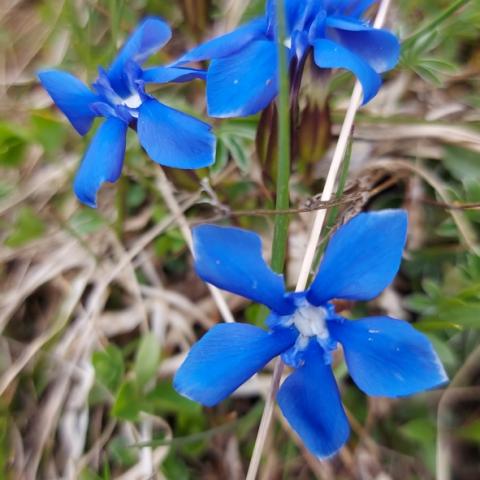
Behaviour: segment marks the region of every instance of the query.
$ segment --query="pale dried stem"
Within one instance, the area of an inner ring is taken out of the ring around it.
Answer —
[[[362,91],[360,83],[356,81],[355,85],[343,123],[326,180],[321,200],[326,201],[331,200],[335,187],[338,173],[347,149],[349,139],[357,111],[361,103]],[[269,393],[267,397],[248,472],[245,480],[255,480],[258,471],[265,442],[273,416],[275,400],[284,366],[280,356],[276,361]],[[295,290],[298,292],[305,291],[314,261],[315,254],[327,213],[326,208],[317,211]],[[391,0],[383,0],[380,5],[374,24],[377,29],[383,25]]]
[[[360,105],[362,97],[362,89],[358,80],[355,85],[338,140],[322,194],[321,201],[330,201],[333,195],[338,174],[347,149],[349,139],[353,126],[356,114]],[[317,211],[299,276],[296,287],[297,292],[305,290],[314,260],[315,254],[327,213],[327,209],[322,209]],[[373,26],[379,29],[383,24],[390,4],[390,0],[384,0],[380,5],[376,19]]]
[[[226,0],[224,8],[225,14],[224,31],[228,32],[235,28],[240,22],[242,17],[249,5],[249,2],[240,1],[236,0]]]
[[[269,393],[266,399],[265,407],[262,416],[255,444],[253,453],[247,474],[246,480],[255,480],[258,470],[264,445],[267,437],[274,410],[275,400],[283,371],[283,363],[279,357],[276,361]]]
[[[158,185],[161,192],[168,207],[174,216],[182,234],[191,252],[193,253],[193,244],[191,231],[185,216],[181,210],[175,197],[170,183],[162,169],[159,169],[158,177],[159,179]],[[213,299],[215,302],[222,317],[225,322],[230,323],[235,322],[233,315],[221,292],[215,287],[213,285],[207,284]]]

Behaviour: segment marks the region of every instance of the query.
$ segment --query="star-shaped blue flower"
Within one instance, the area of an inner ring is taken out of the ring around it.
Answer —
[[[330,457],[345,443],[349,435],[349,426],[331,367],[333,351],[341,344],[350,375],[359,388],[369,395],[391,397],[409,395],[441,385],[448,380],[444,369],[428,338],[404,321],[382,316],[365,318],[353,321],[343,318],[336,313],[331,299],[369,300],[380,294],[397,274],[406,237],[407,215],[403,210],[387,210],[360,214],[339,229],[330,241],[318,272],[309,289],[302,293],[286,293],[282,276],[274,273],[262,259],[261,240],[255,233],[235,228],[206,225],[194,228],[195,267],[200,277],[211,284],[265,305],[272,311],[268,319],[269,331],[247,324],[218,324],[194,345],[174,378],[174,385],[178,392],[206,406],[213,406],[228,396],[278,354],[293,370],[280,387],[277,399],[283,414],[311,452],[320,458]]]
[[[106,118],[95,135],[86,153],[74,182],[74,190],[78,198],[87,205],[96,207],[96,193],[103,182],[115,182],[120,176],[124,159],[128,126],[137,131],[140,143],[154,161],[165,166],[186,169],[194,169],[209,166],[214,162],[215,140],[210,125],[160,103],[144,90],[145,83],[152,82],[158,83],[179,82],[205,77],[205,72],[189,68],[161,67],[143,69],[139,66],[171,39],[171,28],[161,19],[151,17],[144,20],[129,38],[107,71],[100,68],[98,77],[91,90],[71,74],[56,70],[44,70],[39,73],[40,82],[80,135],[84,135],[90,130],[94,118],[98,116]]]
[[[375,96],[381,85],[381,73],[393,68],[398,63],[400,48],[397,38],[386,30],[372,28],[369,23],[361,19],[362,15],[377,0],[285,0],[287,27],[287,47],[291,70],[300,69],[308,53],[313,50],[313,59],[319,68],[343,68],[352,72],[362,84],[365,103]],[[179,65],[202,60],[211,60],[207,74],[207,103],[209,115],[215,117],[234,117],[254,114],[265,108],[275,97],[278,91],[278,71],[275,17],[276,0],[267,0],[265,16],[253,20],[230,33],[213,39],[193,49],[180,58],[174,65]]]

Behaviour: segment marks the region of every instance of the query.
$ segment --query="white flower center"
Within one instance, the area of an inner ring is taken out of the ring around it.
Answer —
[[[139,107],[142,103],[140,96],[136,93],[123,100],[123,104],[129,108],[135,109]]]
[[[328,314],[327,310],[321,307],[317,307],[307,304],[298,308],[293,315],[291,320],[300,333],[302,337],[316,337],[320,340],[326,340],[330,337],[326,323],[326,321]]]

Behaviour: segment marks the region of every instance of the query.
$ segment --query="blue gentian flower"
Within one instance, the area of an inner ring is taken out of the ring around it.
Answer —
[[[280,387],[277,399],[283,414],[311,452],[320,458],[330,457],[345,443],[349,435],[349,427],[332,370],[332,352],[341,344],[350,375],[359,388],[369,395],[390,397],[405,396],[441,385],[447,381],[447,375],[428,338],[405,321],[382,316],[348,320],[336,313],[332,299],[369,300],[377,296],[389,285],[398,270],[406,238],[407,216],[403,210],[386,210],[378,212],[360,214],[339,229],[330,241],[318,272],[309,289],[302,293],[286,293],[282,276],[273,272],[262,258],[261,239],[254,233],[236,228],[205,225],[194,228],[194,249],[196,270],[201,278],[218,287],[243,296],[267,306],[271,311],[267,321],[269,332],[252,325],[238,323],[216,325],[194,345],[175,376],[173,384],[179,393],[206,406],[213,406],[228,396],[277,355],[293,370]]]
[[[80,135],[84,135],[90,130],[94,118],[98,116],[106,118],[95,134],[74,181],[74,190],[78,198],[87,205],[96,207],[96,193],[103,182],[115,182],[120,176],[125,155],[126,135],[128,126],[137,131],[140,143],[154,161],[165,166],[186,169],[193,169],[209,166],[214,162],[215,138],[208,124],[160,103],[145,91],[145,84],[149,82],[162,83],[187,81],[196,78],[205,78],[205,72],[189,68],[161,67],[143,69],[139,66],[152,54],[168,42],[171,36],[171,29],[163,20],[151,17],[144,20],[129,38],[113,62],[107,70],[100,68],[98,77],[90,89],[69,73],[56,70],[44,70],[39,73],[40,82]]]
[[[386,30],[372,28],[368,22],[361,19],[362,15],[377,0],[285,0],[287,27],[287,38],[286,47],[292,70],[301,69],[307,55],[312,50],[315,64],[320,68],[343,68],[352,72],[362,84],[364,104],[375,96],[381,85],[380,74],[393,68],[398,63],[400,48],[397,38]],[[265,16],[253,20],[230,33],[213,39],[193,49],[180,58],[174,65],[179,65],[202,60],[211,60],[207,75],[207,103],[209,115],[215,117],[231,117],[251,115],[263,109],[274,99],[278,92],[277,69],[277,53],[275,17],[276,0],[267,0]],[[293,73],[292,78],[299,77]]]

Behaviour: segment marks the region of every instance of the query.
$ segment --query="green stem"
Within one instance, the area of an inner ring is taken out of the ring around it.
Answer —
[[[120,30],[121,21],[125,2],[117,0],[109,0],[109,6],[111,27],[110,30],[112,42],[112,55],[115,55],[117,51],[117,44],[119,36]]]
[[[402,48],[404,49],[412,45],[421,37],[426,33],[431,31],[440,25],[450,17],[454,13],[463,6],[467,4],[471,0],[458,0],[453,3],[436,17],[418,30],[413,34],[406,39],[402,44]]]
[[[289,208],[289,187],[291,152],[290,125],[289,96],[289,76],[286,52],[284,45],[286,28],[284,4],[283,0],[276,1],[277,29],[277,49],[278,55],[279,77],[278,114],[278,162],[276,190],[276,209],[281,210]],[[273,270],[280,273],[283,272],[285,260],[288,235],[288,226],[289,222],[288,215],[278,215],[275,221],[275,225],[272,252],[272,266]]]

